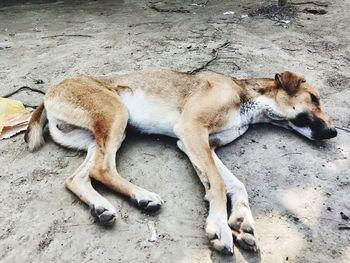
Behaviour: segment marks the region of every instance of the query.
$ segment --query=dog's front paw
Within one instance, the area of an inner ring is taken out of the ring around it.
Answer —
[[[206,222],[206,233],[211,243],[216,250],[220,252],[226,253],[232,255],[233,253],[233,245],[232,232],[229,226],[228,226],[226,218],[222,218],[219,216],[213,216],[209,215]]]
[[[148,212],[154,212],[160,209],[161,206],[164,202],[158,194],[144,190],[140,190],[140,191],[133,195],[132,198],[133,202],[137,204],[139,207]]]
[[[228,223],[232,230],[232,234],[239,245],[244,249],[255,251],[258,249],[257,242],[256,234],[255,233],[254,222],[249,206],[244,200],[240,202],[236,202],[232,207],[232,211],[228,221]]]
[[[117,215],[114,209],[108,209],[103,206],[99,205],[94,205],[93,203],[90,207],[90,211],[93,216],[98,219],[103,225],[108,226],[112,225],[115,221],[117,217]]]

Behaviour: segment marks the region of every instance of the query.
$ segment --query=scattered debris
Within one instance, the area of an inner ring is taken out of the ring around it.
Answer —
[[[155,225],[154,221],[150,220],[149,219],[147,224],[150,232],[150,236],[148,240],[150,242],[156,242],[157,240],[157,236],[156,232]]]
[[[21,91],[25,90],[29,90],[40,93],[45,94],[43,91],[25,86],[23,86],[12,92],[3,96],[2,99],[0,96],[0,140],[6,139],[11,137],[17,134],[22,131],[26,130],[31,116],[31,111],[25,108],[27,107],[31,108],[35,108],[35,106],[27,105],[17,100],[7,99],[11,96]]]
[[[36,84],[44,84],[44,81],[40,79],[35,79],[34,82]]]
[[[350,217],[345,214],[342,212],[340,212],[341,218],[344,220],[348,221],[350,218]]]
[[[226,11],[228,12],[224,12],[223,15],[233,15],[236,13],[233,11]]]
[[[57,34],[59,35],[45,36],[40,38],[42,39],[49,38],[64,37],[82,37],[91,38],[94,36],[82,34]]]
[[[214,55],[214,57],[208,61],[203,65],[200,67],[188,72],[188,73],[193,74],[197,73],[204,69],[211,63],[215,60],[217,59],[219,50],[226,47],[230,45],[232,43],[229,41],[225,41],[225,43],[224,43],[218,47],[212,50],[212,52]]]
[[[5,43],[0,43],[0,50],[7,49],[11,48],[11,46],[10,46]]]
[[[281,23],[289,24],[290,22],[290,20],[279,20],[280,24]]]
[[[1,131],[0,136],[0,140],[7,139],[27,129],[29,121],[30,121],[31,114],[30,112],[26,112],[15,117],[9,119],[0,124],[0,129]]]
[[[239,152],[241,156],[242,155],[246,152],[245,151],[244,146],[243,148],[241,145],[240,150]]]
[[[298,9],[294,6],[281,7],[277,5],[273,4],[269,4],[271,5],[265,5],[261,6],[254,10],[249,13],[248,15],[252,17],[259,16],[270,19],[274,21],[289,20],[296,17],[298,13]]]
[[[20,132],[26,130],[30,119],[31,113],[26,110],[23,104],[19,101],[9,99],[5,98],[0,98],[0,140],[6,139],[11,137]]]
[[[193,3],[189,5],[194,6],[204,7],[208,4],[210,0],[206,0],[205,2],[201,3]]]
[[[309,8],[305,8],[304,11],[304,12],[316,15],[323,15],[327,13],[328,12],[324,9]]]

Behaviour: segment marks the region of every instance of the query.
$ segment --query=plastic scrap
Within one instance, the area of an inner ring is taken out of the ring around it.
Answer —
[[[228,12],[224,12],[223,15],[233,15],[236,13],[233,11],[226,11]]]
[[[150,220],[149,220],[147,224],[150,232],[150,236],[148,240],[150,242],[156,242],[157,240],[157,236],[156,232],[155,225],[154,221]]]
[[[18,133],[27,129],[29,121],[32,113],[28,111],[20,101],[4,98],[0,98],[0,140],[6,139],[11,137]]]

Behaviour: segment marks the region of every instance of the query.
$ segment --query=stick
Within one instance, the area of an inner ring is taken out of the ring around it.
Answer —
[[[345,224],[338,224],[338,229],[341,230],[350,230],[350,225],[348,224],[349,225]]]
[[[158,12],[168,12],[183,13],[190,13],[190,11],[185,9],[167,9],[156,7],[155,5],[151,5],[150,8]]]
[[[283,50],[292,51],[299,51],[302,49],[292,49],[286,48],[282,48]]]
[[[64,37],[83,37],[90,38],[94,37],[90,35],[78,34],[57,34],[59,35],[45,36],[40,38],[42,39],[49,38]]]
[[[3,96],[1,97],[6,98],[8,98],[17,93],[24,90],[29,90],[35,92],[40,93],[45,95],[45,92],[34,88],[31,88],[27,86],[23,86],[19,88],[13,92],[6,94]],[[37,106],[30,105],[22,103],[25,107],[34,108],[34,110]]]
[[[289,155],[299,154],[299,155],[303,153],[297,152],[293,152],[291,153],[287,153],[282,155],[281,157],[283,157]]]
[[[301,5],[308,4],[312,4],[318,6],[327,7],[330,5],[327,3],[320,3],[312,1],[305,1],[307,2],[303,2],[289,3],[292,5]]]
[[[169,22],[162,21],[164,22],[158,21],[150,21],[152,22],[147,22],[132,24],[128,25],[128,27],[135,27],[143,25],[159,24],[168,24]]]
[[[188,72],[190,74],[198,73],[200,71],[206,68],[211,63],[215,60],[217,59],[219,50],[226,47],[232,43],[229,41],[227,41],[218,47],[214,49],[213,48],[213,53],[215,53],[214,57],[205,63],[205,64],[200,67]]]
[[[336,128],[347,132],[350,132],[350,129],[345,128],[343,127],[335,126]]]
[[[1,97],[6,98],[8,98],[21,91],[25,90],[29,90],[35,92],[40,93],[45,95],[45,92],[38,89],[27,87],[29,86],[23,86],[14,91],[10,93],[6,94]]]

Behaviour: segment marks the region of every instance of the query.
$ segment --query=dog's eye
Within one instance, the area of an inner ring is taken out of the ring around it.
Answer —
[[[312,103],[317,106],[320,104],[319,99],[314,95],[310,93]]]

